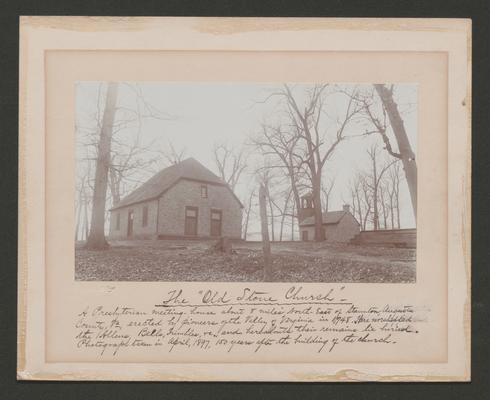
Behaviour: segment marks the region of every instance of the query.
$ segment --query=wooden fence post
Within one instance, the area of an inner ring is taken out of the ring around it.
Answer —
[[[260,213],[261,223],[261,228],[262,242],[264,258],[264,281],[269,282],[272,280],[271,262],[271,250],[269,238],[268,224],[266,202],[266,189],[264,185],[260,183],[259,196]]]

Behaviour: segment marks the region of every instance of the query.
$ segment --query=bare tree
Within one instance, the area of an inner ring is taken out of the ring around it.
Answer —
[[[410,194],[413,212],[416,218],[417,198],[417,166],[415,156],[410,143],[398,105],[394,98],[394,93],[395,85],[374,84],[373,87],[380,100],[376,100],[374,92],[369,91],[362,96],[357,93],[354,97],[358,103],[362,105],[363,111],[366,116],[368,121],[374,126],[375,132],[380,134],[384,144],[384,149],[393,157],[402,161],[406,179]],[[397,150],[393,145],[388,134],[390,128],[395,138]],[[381,107],[378,106],[381,100]]]
[[[243,231],[242,236],[244,240],[246,240],[248,231],[249,223],[252,212],[252,207],[253,201],[255,194],[255,189],[254,189],[250,191],[247,201],[245,203],[245,208],[244,206],[245,212],[245,221],[243,225]]]
[[[171,141],[167,141],[167,144],[164,150],[159,153],[163,158],[167,166],[170,165],[174,165],[179,163],[185,159],[187,155],[187,149],[184,147],[177,150]]]
[[[367,229],[367,225],[368,219],[371,214],[373,197],[372,194],[372,190],[369,183],[365,176],[360,176],[360,188],[361,192],[362,200],[364,204],[364,212],[363,217],[361,222],[363,231]]]
[[[356,217],[362,228],[363,226],[362,222],[364,221],[363,214],[364,216],[361,198],[361,178],[360,173],[356,173],[353,179],[350,180],[348,189],[350,197],[350,205],[352,210],[352,214]],[[344,203],[348,203],[348,201],[344,201]]]
[[[324,180],[322,183],[322,194],[324,206],[324,211],[325,213],[329,211],[329,202],[331,198],[331,194],[335,184],[335,177],[330,179],[325,182]]]
[[[89,174],[84,174],[78,178],[76,194],[76,218],[75,237],[75,241],[86,239],[88,235],[88,217],[87,211],[88,205],[87,186],[88,186],[87,182],[89,178]]]
[[[388,223],[387,223],[390,210],[389,208],[389,204],[387,204],[387,193],[388,189],[387,187],[387,183],[382,180],[379,186],[379,196],[382,214],[383,229],[387,229]],[[381,223],[380,226],[378,227],[381,227]]]
[[[288,210],[290,202],[292,192],[293,191],[289,189],[284,201],[282,209],[280,211],[281,218],[280,222],[280,226],[279,241],[282,241],[283,239],[284,225],[285,227],[286,218],[288,215]]]
[[[274,228],[275,224],[274,222],[275,218],[279,218],[279,241],[282,241],[284,232],[284,228],[286,224],[286,217],[293,215],[295,209],[289,210],[292,190],[288,187],[285,191],[283,190],[275,191],[271,190],[270,185],[267,186],[268,192],[268,196],[269,208],[271,215],[271,223],[272,241],[275,241],[277,237]]]
[[[379,153],[378,152],[378,146],[375,144],[367,151],[371,162],[371,170],[366,181],[368,186],[372,192],[373,206],[373,230],[379,230],[379,224],[380,194],[382,178],[386,172],[392,165],[398,161],[398,159],[391,161],[386,162],[384,165],[380,166],[378,160]]]
[[[269,126],[263,123],[259,134],[252,139],[252,144],[261,152],[262,156],[269,160],[269,168],[283,171],[284,176],[288,179],[294,204],[294,212],[297,218],[297,212],[300,207],[300,190],[301,182],[305,175],[303,167],[305,156],[305,151],[299,146],[300,137],[296,129],[286,129],[280,126]]]
[[[414,153],[410,144],[405,128],[403,119],[401,117],[398,106],[393,97],[393,85],[388,86],[381,84],[375,84],[374,86],[379,96],[388,115],[392,129],[398,145],[398,154],[394,156],[402,160],[402,161],[409,190],[414,214],[416,218],[417,212],[417,167]]]
[[[87,191],[84,191],[83,195],[83,205],[84,203],[83,210],[84,213],[83,218],[83,222],[84,224],[82,234],[84,234],[85,235],[81,238],[83,239],[83,237],[86,241],[89,235],[90,226],[88,214],[88,210],[90,205],[90,197],[87,193]]]
[[[267,190],[265,185],[261,182],[259,189],[259,198],[260,212],[261,226],[262,242],[264,258],[264,281],[268,282],[271,281],[272,276],[271,265],[271,248],[269,238],[268,224],[267,211],[266,201],[267,195]]]
[[[142,172],[147,171],[147,175],[152,173],[152,166],[159,161],[159,155],[152,155],[153,142],[145,145],[141,144],[140,131],[138,131],[133,141],[130,145],[121,145],[111,151],[111,162],[109,172],[109,186],[112,197],[112,204],[115,205],[120,201],[123,194],[128,191],[122,186],[126,183],[131,182],[131,188],[142,183],[142,178],[145,174]]]
[[[105,107],[102,122],[102,127],[100,131],[100,138],[98,146],[98,153],[95,176],[95,184],[93,198],[93,205],[90,232],[87,240],[86,247],[92,249],[100,249],[108,247],[105,237],[104,226],[106,206],[106,197],[108,182],[108,175],[110,163],[112,129],[113,129],[117,98],[118,84],[112,82],[108,84]]]
[[[324,241],[323,214],[321,203],[322,175],[323,168],[345,136],[346,128],[360,109],[352,96],[348,98],[348,103],[342,118],[337,119],[336,128],[330,133],[328,129],[322,127],[321,119],[324,114],[324,109],[326,100],[325,91],[328,85],[315,85],[308,90],[307,99],[303,106],[297,99],[288,85],[284,85],[284,89],[279,94],[286,99],[288,112],[291,120],[291,124],[295,127],[306,148],[307,159],[305,160],[311,183],[314,207],[315,233],[315,241]]]
[[[82,209],[83,205],[82,200],[82,192],[79,188],[77,191],[76,210],[76,215],[75,236],[75,242],[79,241],[79,236],[80,226],[82,215]]]
[[[213,148],[215,163],[221,178],[229,185],[232,190],[234,190],[242,174],[246,168],[245,152],[243,147],[238,150],[224,143],[215,143]]]
[[[388,189],[389,203],[391,219],[391,226],[393,230],[395,227],[400,230],[400,190],[401,172],[400,163],[394,163],[388,172],[388,176],[389,182]],[[396,225],[394,224],[396,219]]]
[[[137,85],[122,83],[108,83],[105,98],[102,82],[98,87],[95,101],[95,113],[88,115],[85,127],[78,119],[75,127],[77,131],[77,145],[82,146],[87,155],[78,160],[85,174],[81,179],[85,179],[85,190],[83,194],[83,224],[85,230],[89,230],[86,246],[90,248],[105,248],[107,244],[104,235],[104,228],[109,216],[107,209],[112,205],[119,202],[126,193],[144,181],[151,172],[152,167],[161,157],[153,151],[154,143],[143,143],[141,139],[142,122],[147,119],[169,120],[174,118],[161,112],[147,102],[143,95],[142,89]],[[123,86],[130,95],[129,99],[135,104],[124,104],[124,100],[128,101],[128,97],[118,96]],[[95,164],[95,176],[91,175],[92,164]],[[133,140],[127,140],[128,132]],[[84,219],[90,219],[90,223]]]
[[[291,239],[289,240],[294,241],[295,239],[295,219],[294,208],[291,213]]]
[[[388,219],[391,208],[388,201],[391,191],[389,172],[396,165],[398,160],[383,160],[380,156],[380,152],[377,144],[373,144],[367,151],[369,158],[369,169],[359,170],[350,184],[349,191],[353,213],[359,221],[363,230],[367,229],[369,224],[373,230],[378,230],[382,226],[386,229],[388,225]]]

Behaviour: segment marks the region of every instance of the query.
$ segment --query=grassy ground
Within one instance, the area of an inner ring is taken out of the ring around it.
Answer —
[[[226,255],[212,251],[213,241],[162,241],[113,242],[109,250],[91,251],[78,247],[76,251],[76,265],[75,274],[77,280],[110,281],[232,281],[238,282],[259,281],[263,279],[261,244],[254,242],[245,242],[233,244],[234,254]],[[277,282],[384,282],[399,283],[416,282],[415,249],[404,249],[353,245],[305,242],[272,243],[273,265],[273,280]]]

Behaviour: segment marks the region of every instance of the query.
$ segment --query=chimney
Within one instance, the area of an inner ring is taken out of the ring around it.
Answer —
[[[346,204],[343,205],[343,211],[345,212],[349,212],[350,214],[350,205]]]

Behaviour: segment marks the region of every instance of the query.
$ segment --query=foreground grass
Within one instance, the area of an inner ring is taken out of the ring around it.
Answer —
[[[260,243],[242,243],[233,245],[234,251],[232,255],[224,255],[211,250],[212,242],[184,241],[139,241],[112,243],[110,250],[92,251],[76,248],[76,259],[75,278],[79,280],[100,281],[193,281],[242,282],[263,281],[263,261]],[[323,243],[287,242],[272,244],[273,262],[273,282],[328,282],[405,283],[416,282],[415,249],[404,249]]]

